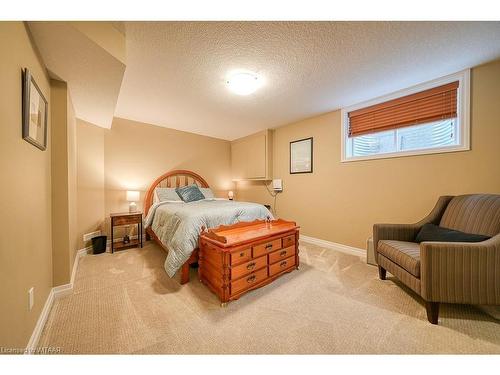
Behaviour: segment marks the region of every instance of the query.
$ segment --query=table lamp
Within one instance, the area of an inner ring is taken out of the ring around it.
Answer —
[[[140,192],[138,191],[127,191],[126,194],[126,200],[130,202],[129,207],[129,212],[135,212],[137,211],[137,207],[135,202],[139,201],[140,196]]]
[[[229,200],[233,200],[234,196],[234,195],[233,191],[229,191],[228,194],[228,198]]]

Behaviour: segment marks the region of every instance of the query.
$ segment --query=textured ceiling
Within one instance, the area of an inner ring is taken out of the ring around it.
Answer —
[[[253,133],[262,129],[275,127],[366,100],[473,66],[500,57],[500,22],[246,22],[127,22],[125,26],[127,43],[127,65],[116,109],[116,116],[230,140]],[[249,69],[262,75],[267,84],[251,96],[235,96],[224,86],[228,71],[239,68]]]
[[[57,77],[68,82],[77,117],[107,128],[115,116],[230,140],[267,128],[271,128],[350,105],[486,62],[500,57],[500,22],[197,22],[114,22],[110,23],[28,22],[36,43],[49,70]],[[225,83],[228,73],[236,69],[246,69],[259,73],[265,82],[264,86],[250,96],[238,96],[228,90]],[[113,53],[125,47],[123,39],[126,43],[126,69],[122,59],[114,57]]]

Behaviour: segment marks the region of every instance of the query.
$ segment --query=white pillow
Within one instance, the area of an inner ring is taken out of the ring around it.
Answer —
[[[215,198],[213,191],[209,188],[199,188],[202,193],[206,199],[210,199]]]
[[[155,203],[167,201],[182,201],[180,197],[178,195],[175,190],[175,188],[156,188],[154,194],[153,202]]]

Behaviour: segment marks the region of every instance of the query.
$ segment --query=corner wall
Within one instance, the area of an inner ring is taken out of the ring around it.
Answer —
[[[79,119],[77,119],[77,237],[77,248],[80,249],[90,245],[90,243],[83,243],[83,235],[98,230],[104,230],[103,224],[104,218],[104,208],[105,204],[104,195],[104,137],[105,129]]]
[[[440,195],[454,195],[470,193],[500,193],[500,104],[500,60],[471,69],[471,151],[340,163],[341,121],[340,110],[274,129],[274,178],[282,178],[284,191],[277,197],[277,212],[280,217],[297,221],[300,226],[302,234],[360,248],[366,248],[366,239],[371,235],[373,224],[382,222],[405,223],[418,221],[431,210]],[[289,141],[314,136],[314,173],[289,175]],[[236,199],[272,204],[272,199],[261,182],[238,182]]]
[[[72,267],[77,248],[76,239],[76,148],[76,122],[73,107],[66,82],[51,79],[51,101],[50,105],[52,121],[51,141],[54,146],[50,150],[52,157],[52,242],[53,264],[53,286],[66,284],[70,282]]]

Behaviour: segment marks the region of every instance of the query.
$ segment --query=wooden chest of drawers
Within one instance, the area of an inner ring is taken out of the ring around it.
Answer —
[[[298,248],[299,234],[299,229],[294,222],[279,219],[270,222],[258,221],[237,224],[230,226],[222,226],[201,233],[199,241],[199,278],[205,284],[219,297],[223,306],[229,301],[238,299],[242,294],[270,283],[281,275],[299,268]]]

